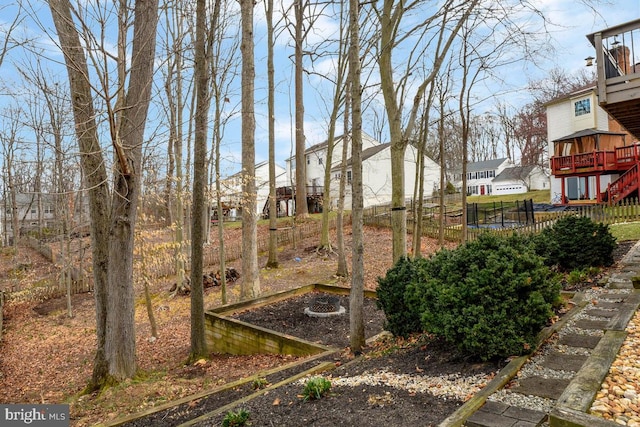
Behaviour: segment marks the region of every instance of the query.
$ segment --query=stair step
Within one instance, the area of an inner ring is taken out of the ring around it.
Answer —
[[[536,427],[541,425],[547,420],[547,414],[544,412],[512,406],[499,402],[488,401],[465,422],[466,427]]]
[[[519,385],[508,390],[513,393],[519,393],[525,395],[529,395],[556,400],[560,397],[570,382],[570,379],[561,379],[532,376],[519,380]]]

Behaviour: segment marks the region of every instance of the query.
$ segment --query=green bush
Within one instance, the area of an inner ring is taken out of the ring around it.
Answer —
[[[407,292],[412,294],[413,298],[406,298],[411,309],[421,313],[421,322],[424,330],[443,338],[468,356],[485,360],[493,358],[524,354],[534,347],[537,335],[551,317],[553,304],[559,303],[559,280],[544,263],[543,258],[536,254],[530,241],[523,237],[515,236],[504,238],[486,232],[476,240],[452,250],[441,250],[416,270],[417,278],[412,281]]]
[[[302,392],[303,400],[306,401],[315,399],[319,399],[326,395],[330,390],[331,386],[331,382],[327,379],[323,377],[318,376],[310,379],[306,382]]]
[[[239,427],[247,425],[247,423],[250,417],[250,413],[244,409],[240,409],[236,412],[230,411],[224,416],[222,424],[222,427]]]
[[[384,278],[378,277],[378,285],[376,290],[377,296],[377,305],[379,309],[382,309],[386,316],[385,329],[389,331],[396,336],[407,337],[413,333],[422,331],[420,316],[420,312],[411,310],[407,299],[413,295],[406,293],[407,288],[410,283],[416,279],[418,266],[426,261],[422,258],[415,260],[403,257],[390,269],[387,272]]]
[[[568,216],[560,219],[551,227],[543,230],[535,239],[536,252],[545,258],[545,263],[549,266],[555,266],[562,271],[568,271],[584,269],[591,267],[610,266],[613,262],[613,252],[617,246],[616,240],[610,232],[608,225],[597,223],[586,217]]]

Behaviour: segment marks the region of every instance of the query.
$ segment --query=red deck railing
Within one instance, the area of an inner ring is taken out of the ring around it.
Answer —
[[[613,204],[623,199],[634,191],[638,189],[638,163],[634,163],[632,167],[623,174],[614,182],[609,185],[607,191],[609,203]]]
[[[631,146],[618,147],[613,151],[595,151],[587,153],[574,154],[569,156],[557,156],[551,158],[551,167],[553,175],[569,175],[578,173],[599,172],[624,172],[640,161],[640,145],[636,144]]]

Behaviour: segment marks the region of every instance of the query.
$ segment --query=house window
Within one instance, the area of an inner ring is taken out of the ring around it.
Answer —
[[[350,184],[352,180],[352,171],[347,171],[347,183]]]
[[[31,211],[30,209],[31,214],[36,214],[37,212],[37,211],[36,207],[31,207]]]
[[[575,111],[575,117],[591,113],[590,112],[590,99],[582,99],[584,100],[576,101],[574,105]]]
[[[306,158],[307,165],[310,165],[310,158],[308,155]]]
[[[489,172],[488,170],[488,177],[491,178],[495,177],[495,172],[494,170],[490,170]]]
[[[51,205],[47,205],[46,207],[45,205],[44,212],[46,214],[53,214],[53,209]]]
[[[320,156],[320,158],[318,158],[318,164],[321,165],[323,164],[323,160]]]
[[[482,179],[486,177],[486,173],[485,171],[481,171],[480,174],[480,178]]]

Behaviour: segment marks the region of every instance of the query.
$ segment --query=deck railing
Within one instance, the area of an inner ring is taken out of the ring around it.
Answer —
[[[578,172],[595,171],[616,171],[624,168],[629,165],[627,163],[631,159],[628,157],[622,157],[628,153],[622,150],[619,154],[617,150],[615,151],[595,151],[587,153],[583,153],[566,156],[556,156],[551,158],[551,163],[552,173],[555,175],[569,174]]]

